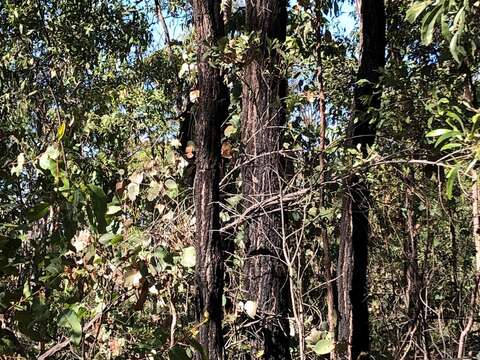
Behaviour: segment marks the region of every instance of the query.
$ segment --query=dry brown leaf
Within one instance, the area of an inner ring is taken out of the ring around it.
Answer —
[[[228,141],[224,142],[223,143],[221,149],[221,155],[223,158],[230,159],[233,157],[233,153],[232,146]]]

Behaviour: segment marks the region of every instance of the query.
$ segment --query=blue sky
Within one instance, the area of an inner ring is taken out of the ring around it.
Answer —
[[[356,23],[354,15],[355,8],[349,1],[345,1],[341,7],[341,14],[337,17],[330,17],[331,27],[331,32],[338,35],[349,36],[355,29]],[[168,13],[164,11],[164,15],[169,31],[171,39],[181,40],[184,34],[184,30],[181,23],[178,19],[171,17]],[[164,45],[164,35],[162,30],[157,21],[155,21],[152,28],[152,32],[154,39],[154,47],[163,46]]]

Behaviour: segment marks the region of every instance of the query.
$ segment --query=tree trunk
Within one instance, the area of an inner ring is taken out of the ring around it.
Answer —
[[[323,72],[322,45],[323,36],[322,12],[321,8],[322,2],[317,0],[315,3],[316,27],[317,49],[317,67],[318,97],[318,106],[320,122],[319,147],[320,154],[319,163],[319,170],[321,187],[319,191],[319,208],[324,208],[324,187],[326,167],[326,158],[325,154],[326,144],[327,115],[326,110],[326,98],[324,85]],[[335,333],[337,316],[335,306],[335,299],[334,284],[332,273],[332,263],[330,254],[331,248],[326,226],[321,231],[321,239],[323,250],[323,263],[325,271],[324,278],[327,289],[327,318],[329,330],[333,340]],[[333,360],[337,357],[333,350],[329,357]]]
[[[340,359],[353,359],[368,357],[369,343],[367,274],[369,229],[368,212],[369,190],[367,185],[358,175],[351,175],[346,182],[348,190],[343,196],[339,261],[337,270],[338,276],[337,286],[338,290],[338,354]],[[355,85],[353,119],[349,128],[347,145],[355,148],[359,145],[364,157],[367,155],[367,146],[372,145],[374,141],[376,132],[375,126],[371,121],[373,117],[369,109],[380,107],[380,93],[375,87],[379,80],[381,70],[385,63],[385,9],[383,0],[358,0],[358,7],[360,18],[360,61],[356,81],[364,79],[368,81]]]
[[[222,303],[224,272],[222,245],[219,230],[220,225],[219,214],[220,210],[219,203],[220,166],[221,158],[221,125],[226,120],[228,113],[228,92],[219,69],[210,65],[205,54],[224,34],[223,20],[220,13],[220,0],[192,0],[194,24],[197,37],[198,73],[198,86],[199,94],[195,117],[195,142],[196,172],[194,184],[194,194],[196,221],[196,252],[197,306],[198,320],[203,322],[200,328],[199,341],[210,359],[224,359],[222,325]]]
[[[267,39],[283,42],[286,36],[287,12],[287,2],[283,0],[260,0],[255,2],[246,1],[246,23],[248,32],[256,31],[260,39],[259,46],[249,50],[248,62],[245,66],[244,81],[242,93],[242,141],[245,151],[245,164],[242,169],[244,204],[246,208],[267,198],[279,193],[284,172],[280,155],[285,117],[284,99],[287,89],[286,79],[279,69],[281,62],[280,55],[273,49],[268,50]],[[264,354],[264,359],[289,359],[288,332],[288,272],[281,258],[284,239],[281,234],[282,214],[278,209],[268,209],[262,208],[248,220],[246,232],[246,257],[244,267],[244,279],[245,299],[257,302],[257,315],[259,322],[247,329],[248,334],[256,334],[250,338],[251,351],[245,358],[256,358],[259,352]]]

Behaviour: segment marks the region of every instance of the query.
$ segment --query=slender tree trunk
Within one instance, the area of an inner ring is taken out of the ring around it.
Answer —
[[[406,295],[406,304],[408,320],[408,332],[401,349],[403,352],[401,359],[410,358],[416,353],[412,353],[412,345],[417,338],[420,345],[423,341],[421,334],[423,323],[423,307],[421,306],[420,295],[422,283],[419,272],[418,259],[418,241],[416,233],[415,224],[414,196],[415,180],[413,169],[408,169],[409,173],[405,180],[405,194],[406,224],[406,236],[403,245],[403,249],[406,260],[405,267],[405,275],[407,284]]]
[[[280,56],[275,50],[269,49],[267,40],[277,39],[280,43],[285,40],[287,19],[287,0],[259,0],[246,2],[246,24],[248,32],[256,32],[260,39],[259,47],[251,48],[244,71],[242,98],[242,141],[245,151],[246,164],[242,169],[244,202],[245,208],[279,193],[284,172],[280,155],[283,130],[285,123],[285,109],[283,100],[286,94],[287,84],[284,76],[279,69],[281,62]],[[251,351],[247,358],[255,358],[262,352],[265,359],[289,359],[288,332],[288,273],[282,257],[281,215],[279,209],[261,209],[247,222],[246,237],[246,257],[244,267],[244,286],[246,299],[257,302],[258,307],[257,312],[258,322],[246,331],[250,334],[256,334],[250,339]]]
[[[477,307],[479,287],[480,283],[480,203],[480,187],[478,183],[478,174],[475,169],[473,172],[472,201],[472,209],[473,231],[473,238],[476,251],[475,270],[475,280],[474,289],[471,296],[470,307],[466,323],[460,335],[457,357],[461,359],[464,355],[467,338],[473,326]]]
[[[221,125],[226,120],[228,113],[228,94],[220,69],[209,65],[206,53],[224,34],[223,21],[220,12],[220,0],[192,0],[194,24],[197,37],[198,73],[198,85],[199,95],[195,118],[196,172],[194,184],[194,194],[196,221],[196,233],[195,237],[197,257],[196,261],[197,297],[197,306],[198,320],[203,322],[200,328],[199,341],[210,359],[224,359],[222,325],[222,303],[224,272],[222,245],[219,230],[220,225],[219,214],[220,210],[219,203],[220,166],[221,158]]]
[[[325,92],[323,74],[322,43],[323,38],[322,27],[322,1],[318,0],[315,4],[316,24],[317,50],[317,78],[319,91],[318,98],[318,106],[320,121],[320,145],[319,149],[320,153],[319,165],[320,181],[322,185],[319,196],[320,200],[319,206],[321,209],[324,205],[324,195],[323,184],[325,180],[326,162],[325,154],[327,121]],[[323,263],[325,270],[324,278],[327,285],[327,318],[330,334],[334,337],[336,326],[336,312],[335,307],[334,284],[332,274],[332,263],[330,255],[330,242],[326,228],[322,228],[320,235],[323,249]],[[332,360],[336,358],[335,352],[331,352],[330,356]]]
[[[367,282],[368,249],[369,229],[368,212],[369,190],[367,184],[355,175],[351,175],[347,181],[348,190],[343,197],[342,210],[340,249],[337,271],[339,277],[337,282],[338,292],[338,310],[339,314],[338,333],[338,354],[341,359],[349,359],[366,358],[369,351],[369,327],[368,323]],[[349,138],[348,145],[355,148],[359,145],[363,155],[367,156],[367,146],[373,144],[376,132],[375,125],[371,123],[372,117],[369,108],[380,108],[380,93],[375,87],[379,80],[381,70],[385,63],[385,9],[383,0],[358,0],[358,8],[360,16],[360,61],[356,81],[364,79],[368,81],[355,85],[353,117],[348,133]]]

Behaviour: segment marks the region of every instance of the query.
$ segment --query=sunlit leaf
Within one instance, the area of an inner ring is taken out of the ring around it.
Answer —
[[[417,1],[407,10],[406,15],[406,20],[411,23],[415,22],[416,20],[421,14],[432,2],[431,0],[426,0],[428,1]]]
[[[180,260],[181,265],[188,268],[193,267],[195,266],[196,262],[196,253],[195,248],[191,246],[192,247],[187,247],[182,250],[181,257],[181,262]]]
[[[328,354],[333,351],[334,347],[334,343],[333,340],[329,339],[323,339],[318,341],[315,345],[313,349],[316,354],[319,355],[323,355]]]

